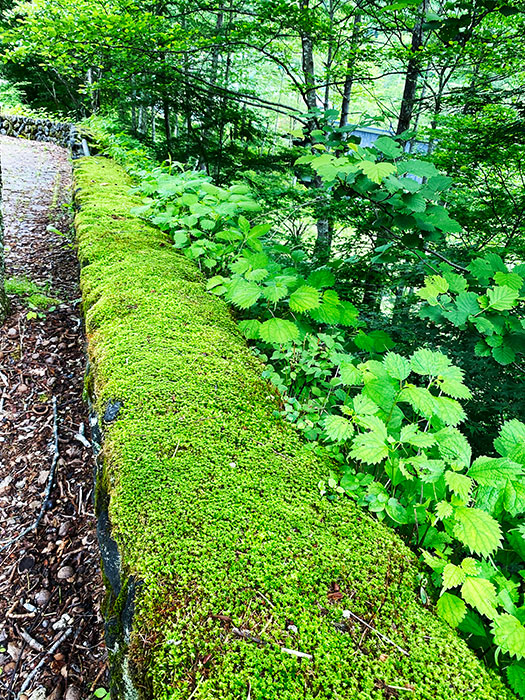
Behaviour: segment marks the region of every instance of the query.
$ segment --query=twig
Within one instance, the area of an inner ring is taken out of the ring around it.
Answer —
[[[281,652],[285,653],[301,658],[313,659],[313,656],[307,653],[291,649],[285,647],[281,647]]]
[[[58,426],[58,419],[57,400],[54,396],[52,401],[53,409],[53,416],[54,420],[53,429],[53,440],[54,452],[50,470],[42,504],[40,511],[35,521],[21,532],[18,536],[12,539],[0,547],[0,552],[7,548],[24,537],[29,533],[37,528],[43,517],[49,502],[50,493],[52,488],[56,467],[59,457]]]
[[[22,639],[34,650],[38,652],[44,652],[44,646],[39,642],[32,637],[22,628],[19,632]]]
[[[406,650],[401,647],[391,639],[370,625],[361,618],[349,610],[345,610],[343,613],[344,617],[352,617],[378,636],[384,641],[388,643],[393,646],[406,656],[409,656],[409,654]]]
[[[85,446],[86,448],[91,449],[92,447],[91,443],[86,438],[84,434],[84,425],[81,421],[78,432],[73,436],[73,438]]]
[[[73,628],[68,628],[58,639],[47,651],[35,667],[27,677],[21,687],[18,695],[16,700],[20,700],[20,697],[29,686],[34,677],[36,676],[39,670],[43,665],[47,656],[53,654],[57,649],[62,642],[73,632]]]

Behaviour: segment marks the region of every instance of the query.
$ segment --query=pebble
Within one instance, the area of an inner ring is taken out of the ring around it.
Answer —
[[[64,566],[59,569],[57,574],[57,578],[61,580],[68,579],[73,577],[74,573],[73,569],[69,566]]]
[[[36,594],[34,599],[37,605],[39,606],[43,606],[48,602],[50,598],[50,594],[48,590],[42,589]]]
[[[77,687],[70,685],[66,693],[64,700],[80,700],[81,694],[80,696],[80,691]]]
[[[18,333],[18,331],[16,328],[12,327],[13,328],[9,328],[7,332],[8,337],[13,338],[17,337]]]
[[[60,525],[60,526],[58,534],[60,537],[64,537],[68,532],[70,528],[71,527],[69,522],[65,522]]]
[[[30,697],[29,700],[46,700],[47,696],[47,694],[46,690],[43,686],[39,686],[32,692]]]

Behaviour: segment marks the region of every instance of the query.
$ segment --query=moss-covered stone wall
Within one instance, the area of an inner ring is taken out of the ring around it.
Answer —
[[[130,180],[117,164],[99,157],[76,161],[76,225],[90,364],[87,385],[102,432],[102,450],[99,456],[96,506],[108,593],[105,611],[112,668],[112,697],[146,700],[384,700],[389,698],[502,700],[512,698],[497,676],[487,671],[452,630],[421,605],[417,592],[415,559],[397,536],[346,500],[332,505],[319,497],[317,485],[330,466],[314,456],[299,434],[279,417],[279,399],[261,377],[261,366],[246,346],[224,302],[207,294],[198,269],[173,249],[163,233],[131,215],[130,210],[141,202],[129,194]]]
[[[15,137],[22,138],[44,142],[50,142],[55,143],[65,148],[70,148],[74,156],[78,156],[82,155],[82,136],[75,125],[71,123],[54,122],[48,119],[43,119],[18,115],[0,115],[0,134]]]

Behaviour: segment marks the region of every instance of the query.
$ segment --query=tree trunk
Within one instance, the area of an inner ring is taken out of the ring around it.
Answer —
[[[316,221],[317,236],[314,248],[313,255],[315,262],[321,265],[328,263],[330,258],[333,234],[333,222],[327,218],[323,218]]]
[[[353,52],[357,46],[359,34],[359,28],[361,20],[361,15],[355,14],[354,23],[351,40],[351,53],[348,59],[344,86],[343,91],[339,127],[343,127],[347,125],[349,115],[352,88],[353,87],[356,58]]]
[[[0,161],[0,324],[2,324],[7,318],[9,311],[9,305],[5,289],[5,274],[4,229],[3,221],[2,198],[2,181],[1,158]]]
[[[426,10],[426,0],[423,0],[420,17],[415,26],[412,34],[411,49],[411,54],[408,62],[404,88],[398,123],[396,133],[398,135],[410,128],[415,103],[418,80],[421,68],[421,60],[420,51],[423,45],[423,20]]]
[[[169,108],[169,103],[165,94],[163,97],[163,112],[164,128],[166,140],[167,151],[170,156],[171,154],[171,147],[172,139]]]

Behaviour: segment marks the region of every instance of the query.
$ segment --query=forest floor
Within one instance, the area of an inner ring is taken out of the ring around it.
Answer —
[[[46,288],[46,295],[61,300],[45,312],[29,309],[23,297],[13,296],[11,317],[0,330],[0,696],[6,700],[88,700],[96,687],[106,686],[106,653],[103,641],[103,623],[99,612],[103,593],[93,511],[93,456],[83,432],[89,433],[88,418],[82,398],[84,365],[84,341],[79,304],[78,265],[69,241],[72,223],[72,175],[68,151],[54,145],[0,137],[3,183],[7,278],[27,278]],[[41,509],[43,514],[37,528],[15,542],[11,541],[37,521]],[[48,500],[45,495],[54,464],[56,472]]]

